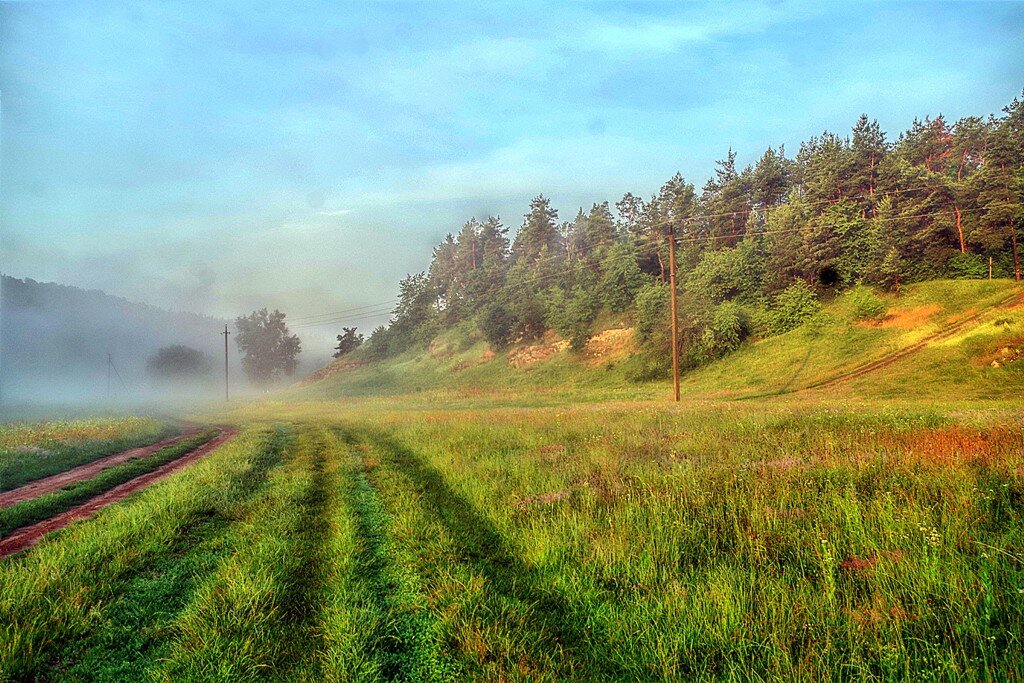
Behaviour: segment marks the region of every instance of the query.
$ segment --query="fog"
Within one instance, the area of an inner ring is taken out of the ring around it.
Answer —
[[[234,325],[220,319],[189,313],[172,312],[94,291],[3,276],[0,280],[0,407],[5,418],[24,411],[69,409],[78,410],[84,406],[124,410],[161,403],[183,405],[224,401],[224,324],[234,333]],[[156,375],[151,366],[159,351],[175,345],[192,349],[203,359],[200,368],[184,379]],[[250,385],[241,366],[239,352],[232,338],[228,346],[228,373],[231,394],[238,398],[258,394],[265,390]],[[330,360],[326,351],[301,353],[296,373],[281,384],[297,380]]]

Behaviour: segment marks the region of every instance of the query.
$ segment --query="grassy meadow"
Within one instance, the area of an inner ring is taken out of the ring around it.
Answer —
[[[587,364],[565,352],[526,368],[512,368],[503,355],[467,365],[480,352],[472,338],[444,337],[425,354],[342,371],[269,399],[191,418],[239,427],[239,436],[195,465],[47,539],[30,551],[0,560],[0,680],[309,681],[822,681],[1011,681],[1024,679],[1024,364],[991,361],[1020,343],[1024,309],[993,305],[1020,291],[1012,284],[918,285],[887,301],[887,317],[868,323],[855,320],[842,296],[800,329],[755,344],[686,376],[682,403],[669,403],[667,382],[623,382],[622,358]],[[970,317],[972,323],[875,372],[820,389],[799,390],[915,343]]]
[[[961,402],[951,409],[938,403],[833,402],[819,396],[737,402],[692,401],[679,407],[650,402],[515,407],[499,404],[438,411],[429,400],[270,403],[216,416],[245,426],[239,438],[192,468],[0,565],[0,669],[11,680],[583,680],[1003,680],[1019,678],[1024,660],[1024,435],[1019,402]]]
[[[28,422],[0,423],[0,491],[10,490],[31,482],[130,448],[148,445],[180,432],[179,427],[167,421],[148,417],[132,416],[128,417],[84,419],[46,422]]]

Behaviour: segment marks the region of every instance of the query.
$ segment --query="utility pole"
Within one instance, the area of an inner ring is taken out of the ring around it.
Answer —
[[[228,340],[230,333],[228,330],[228,325],[225,324],[224,332],[220,334],[224,335],[224,372],[225,394],[225,401],[229,402],[229,384],[228,361]]]
[[[668,238],[669,244],[670,295],[671,309],[671,331],[674,401],[679,403],[680,395],[679,357],[678,338],[677,285],[676,280],[676,247],[674,226],[670,225]]]
[[[107,367],[107,386],[106,390],[108,402],[111,398],[111,381],[113,364],[112,361],[112,354],[108,352]]]

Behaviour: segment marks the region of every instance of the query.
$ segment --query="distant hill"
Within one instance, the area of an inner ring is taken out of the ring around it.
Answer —
[[[124,384],[113,375],[113,398],[142,399],[158,390],[146,377],[145,363],[161,346],[183,344],[204,351],[218,369],[223,347],[221,332],[226,321],[194,313],[174,312],[134,302],[98,291],[1,275],[0,281],[0,397],[6,402],[72,402],[105,398],[107,387],[107,353],[111,354],[116,368]],[[211,376],[211,392],[217,385],[219,376]],[[232,367],[232,375],[241,380],[240,370]]]

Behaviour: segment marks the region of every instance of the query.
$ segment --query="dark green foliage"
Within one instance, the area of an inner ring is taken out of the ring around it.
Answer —
[[[514,340],[516,329],[516,318],[510,309],[501,302],[494,302],[484,308],[478,323],[481,331],[488,342],[498,348],[503,348]]]
[[[196,380],[208,377],[212,369],[212,365],[209,359],[199,350],[182,345],[173,345],[160,348],[156,354],[147,361],[147,372],[152,376],[159,379],[176,380]]]
[[[604,262],[605,268],[599,287],[600,300],[613,312],[623,312],[631,306],[639,289],[650,280],[640,269],[634,247],[628,242],[623,241],[615,244],[609,251],[608,256]]]
[[[337,336],[337,340],[338,344],[333,355],[334,358],[339,358],[350,353],[360,346],[364,342],[363,335],[357,333],[357,328],[353,327],[351,328],[345,327],[342,334]]]
[[[699,263],[687,276],[686,287],[688,291],[713,303],[718,303],[734,298],[750,300],[761,290],[761,273],[763,258],[754,242],[749,240],[745,240],[736,247],[705,252]]]
[[[781,334],[796,328],[808,320],[821,310],[821,305],[813,289],[803,281],[796,281],[773,299],[770,314],[771,333]]]
[[[736,302],[728,301],[717,307],[709,324],[704,329],[695,354],[699,360],[706,360],[716,358],[727,354],[737,349],[750,334],[751,330],[750,316],[744,308]]]
[[[582,351],[589,337],[591,325],[599,307],[599,302],[597,292],[591,283],[579,283],[569,292],[559,289],[550,290],[546,296],[546,307],[545,322],[547,326],[557,331],[570,340],[570,347],[575,351]]]
[[[657,346],[657,342],[664,338],[666,348],[668,348],[668,336],[664,333],[669,321],[669,312],[670,291],[668,286],[661,283],[650,283],[639,290],[635,300],[635,327],[637,336],[640,341]]]

